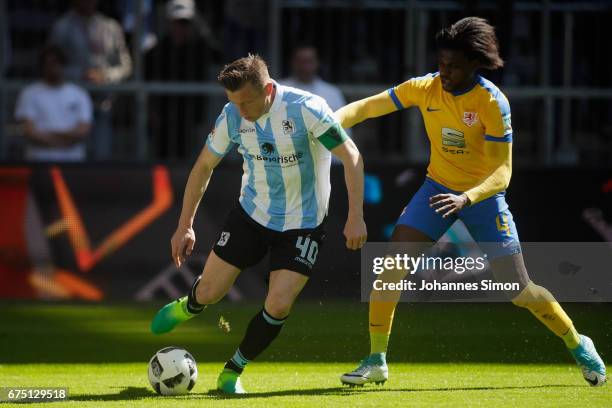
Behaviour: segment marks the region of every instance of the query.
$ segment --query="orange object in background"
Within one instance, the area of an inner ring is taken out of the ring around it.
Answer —
[[[103,259],[107,258],[145,229],[172,206],[173,192],[167,167],[159,165],[151,169],[152,200],[145,208],[130,216],[107,235],[99,244],[92,245],[78,205],[75,201],[59,166],[52,166],[49,171],[55,192],[61,217],[47,226],[41,225],[44,221],[40,219],[36,203],[28,201],[33,199],[31,192],[33,170],[27,167],[12,167],[0,168],[0,299],[72,299],[76,298],[94,301],[102,300],[105,296],[104,292],[76,273],[81,272],[88,272]],[[67,235],[77,263],[78,272],[70,271],[56,268],[45,244],[48,240],[56,238],[63,234]]]
[[[31,172],[29,168],[0,168],[0,298],[32,298],[36,296],[36,290],[30,285],[29,278],[32,268],[28,253],[25,225],[25,216],[28,197],[29,179]]]
[[[162,214],[171,207],[173,200],[173,193],[168,170],[165,166],[158,165],[153,168],[152,173],[153,199],[149,205],[117,228],[102,241],[96,248],[92,249],[88,233],[71,193],[66,184],[60,169],[55,166],[51,169],[51,175],[55,188],[60,209],[65,223],[66,230],[75,254],[76,261],[81,272],[88,272],[100,261],[114,252],[147,227]]]
[[[56,270],[53,276],[53,280],[66,290],[68,291],[71,297],[94,301],[100,301],[103,297],[103,292],[91,284],[74,275],[68,271],[55,269]]]
[[[28,246],[28,239],[26,225],[28,221],[26,218],[28,206],[31,170],[24,168],[0,168],[0,298],[17,299],[33,299],[37,298],[58,299],[77,298],[94,301],[99,301],[104,297],[102,292],[93,285],[65,270],[60,270],[49,264],[47,273],[42,273],[31,261]]]

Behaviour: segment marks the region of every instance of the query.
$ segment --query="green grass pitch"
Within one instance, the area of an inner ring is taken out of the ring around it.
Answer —
[[[401,304],[398,309],[389,353],[390,379],[385,385],[351,389],[341,386],[338,375],[352,368],[367,352],[367,305],[360,303],[302,302],[296,306],[281,335],[267,352],[248,367],[243,376],[243,383],[250,395],[230,399],[214,392],[216,377],[226,359],[233,353],[251,316],[259,310],[259,305],[222,303],[207,309],[203,315],[179,328],[175,333],[157,337],[148,333],[148,324],[158,305],[137,306],[121,304],[93,305],[0,303],[0,387],[69,387],[70,401],[26,405],[52,407],[171,407],[270,407],[392,407],[396,406],[425,407],[523,407],[612,407],[611,386],[592,388],[587,385],[562,344],[526,311],[507,304]],[[189,395],[177,397],[158,397],[149,386],[146,372],[148,359],[156,350],[169,345],[183,346],[196,357],[200,374],[196,386]],[[605,361],[612,357],[612,305],[586,305],[570,304],[565,307],[581,332],[591,336]],[[229,334],[220,330],[217,323],[221,314],[232,325]],[[1,408],[24,404],[0,404]]]

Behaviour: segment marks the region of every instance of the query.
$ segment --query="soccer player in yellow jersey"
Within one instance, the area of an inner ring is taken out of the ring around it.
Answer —
[[[352,103],[335,112],[343,127],[350,128],[365,120],[415,106],[421,111],[431,146],[430,160],[425,181],[403,211],[393,231],[392,241],[417,243],[424,250],[440,238],[456,219],[461,219],[476,242],[497,243],[494,253],[489,252],[490,264],[497,279],[519,282],[522,290],[511,299],[514,304],[527,309],[550,330],[562,339],[579,366],[586,381],[595,387],[606,382],[605,367],[590,338],[578,334],[570,319],[550,292],[530,280],[525,267],[515,223],[505,200],[505,192],[511,177],[512,132],[509,103],[503,93],[492,83],[478,74],[479,69],[497,69],[503,65],[494,29],[482,18],[468,17],[439,32],[436,37],[438,52],[438,72],[411,79],[382,93]],[[371,291],[369,311],[371,353],[355,370],[341,376],[341,382],[350,385],[362,385],[369,382],[384,383],[388,378],[386,352],[395,309],[400,293],[390,296],[389,292]]]

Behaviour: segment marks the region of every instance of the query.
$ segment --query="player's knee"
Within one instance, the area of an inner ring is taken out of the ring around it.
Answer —
[[[292,305],[292,300],[285,298],[287,297],[270,295],[266,298],[265,305],[265,309],[269,315],[275,318],[280,319],[284,318],[289,315]]]
[[[214,287],[203,282],[200,282],[196,289],[196,301],[201,304],[205,305],[214,304],[218,302],[222,299],[225,294],[217,288]]]
[[[527,285],[521,292],[519,295],[512,299],[512,303],[517,306],[522,307],[528,307],[533,304],[538,303],[547,302],[551,302],[555,301],[554,297],[550,293],[548,290],[541,286],[537,285],[530,280]]]

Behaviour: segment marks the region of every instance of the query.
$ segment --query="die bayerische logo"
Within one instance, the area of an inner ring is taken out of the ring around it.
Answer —
[[[270,143],[265,142],[267,143],[261,143],[261,150],[263,154],[268,155],[272,154],[275,150],[274,146]]]
[[[303,157],[303,153],[299,151],[287,154],[282,154],[279,152],[277,152],[275,145],[269,142],[264,142],[259,144],[261,154],[249,154],[249,157],[254,160],[263,161],[272,165],[273,165],[285,167],[298,164]]]

